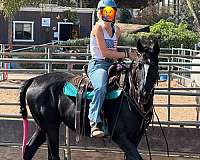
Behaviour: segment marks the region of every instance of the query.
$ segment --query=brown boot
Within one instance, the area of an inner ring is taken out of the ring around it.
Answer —
[[[97,124],[97,123],[93,124],[91,126],[91,137],[104,137],[105,135],[103,131],[100,129],[102,128],[100,123]]]

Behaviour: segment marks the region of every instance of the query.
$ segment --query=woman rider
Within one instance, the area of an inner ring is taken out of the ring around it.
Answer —
[[[97,16],[99,20],[95,25],[92,30],[90,36],[90,50],[92,57],[89,63],[88,68],[88,72],[89,78],[94,88],[94,95],[89,108],[89,113],[88,117],[90,121],[91,129],[91,137],[101,137],[105,135],[102,129],[102,121],[100,115],[100,111],[104,101],[105,95],[107,90],[108,73],[108,69],[111,65],[115,59],[124,58],[129,58],[133,60],[137,58],[137,53],[133,52],[130,53],[120,52],[117,51],[117,43],[120,36],[120,31],[119,27],[115,23],[115,17],[117,9],[117,6],[114,0],[100,0],[97,7]]]

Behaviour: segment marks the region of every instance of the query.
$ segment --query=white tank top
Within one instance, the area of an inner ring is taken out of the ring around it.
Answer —
[[[114,50],[116,50],[117,46],[116,30],[116,26],[113,28],[115,28],[115,32],[113,36],[114,37],[110,37],[107,31],[104,29],[103,24],[104,23],[99,22],[98,23],[102,28],[104,36],[105,41],[107,48]],[[91,34],[90,37],[90,50],[92,57],[92,58],[99,59],[105,59],[105,58],[102,54],[102,53],[97,44],[96,38],[95,36]]]

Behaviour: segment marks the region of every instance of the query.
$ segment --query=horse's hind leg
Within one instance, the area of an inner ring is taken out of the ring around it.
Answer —
[[[24,156],[23,154],[23,159],[26,160],[31,160],[38,148],[44,143],[46,139],[46,135],[45,134],[42,130],[38,128],[35,132],[26,146]]]
[[[54,125],[50,127],[48,126],[47,132],[48,148],[48,160],[60,160],[59,155],[59,123],[58,125]]]
[[[124,159],[129,160],[143,160],[143,159],[140,155],[135,144],[130,141],[125,134],[124,134],[120,135],[121,136],[115,138],[114,140],[125,153],[126,158]]]

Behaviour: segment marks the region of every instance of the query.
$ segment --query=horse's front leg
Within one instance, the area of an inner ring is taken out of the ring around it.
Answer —
[[[116,137],[113,139],[125,153],[126,160],[143,160],[143,159],[139,153],[135,144],[131,142],[128,138],[126,134],[122,134],[120,135],[117,137]]]

